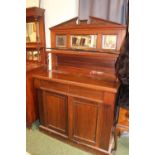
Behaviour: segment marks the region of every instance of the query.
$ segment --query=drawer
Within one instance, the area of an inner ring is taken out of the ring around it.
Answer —
[[[41,87],[42,87],[53,90],[57,91],[66,92],[68,91],[68,85],[67,84],[57,83],[59,82],[49,81],[41,80]]]
[[[83,97],[94,100],[99,100],[101,103],[103,100],[104,92],[102,91],[95,90],[91,89],[78,86],[72,86],[72,84],[69,88],[69,94],[74,95],[78,96],[76,97],[80,96],[78,97]]]

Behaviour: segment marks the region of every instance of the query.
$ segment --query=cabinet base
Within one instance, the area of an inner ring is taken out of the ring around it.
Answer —
[[[40,131],[50,136],[52,136],[52,137],[64,142],[68,144],[83,150],[89,152],[94,154],[92,155],[112,155],[111,150],[113,149],[109,149],[109,151],[108,151],[98,148],[97,147],[82,143],[82,142],[77,141],[69,139],[69,137],[67,136],[54,131],[53,130],[41,125],[40,124],[39,129]],[[113,141],[112,142],[113,144]],[[112,144],[111,145],[112,147]]]

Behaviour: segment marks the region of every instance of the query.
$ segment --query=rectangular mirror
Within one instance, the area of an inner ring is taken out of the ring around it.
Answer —
[[[117,41],[117,35],[102,35],[102,49],[116,49]]]
[[[66,47],[66,42],[67,44],[66,39],[66,35],[56,35],[56,47]]]
[[[39,42],[40,41],[39,32],[39,23],[37,22],[29,22],[31,23],[26,23],[26,41],[27,43],[32,42]]]
[[[83,49],[84,48],[96,48],[97,39],[97,35],[72,35],[71,38],[71,48]]]

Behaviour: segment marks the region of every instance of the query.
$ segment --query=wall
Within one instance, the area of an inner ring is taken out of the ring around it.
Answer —
[[[39,6],[39,0],[26,0],[26,7]]]
[[[46,47],[51,47],[50,44],[50,33],[49,28],[60,23],[75,17],[78,16],[78,4],[79,0],[42,0],[41,5],[41,7],[45,9],[45,24],[46,40]]]

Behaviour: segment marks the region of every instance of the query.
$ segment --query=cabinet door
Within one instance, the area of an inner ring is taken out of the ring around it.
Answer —
[[[46,127],[47,127],[59,133],[66,135],[68,134],[68,128],[67,130],[68,122],[68,111],[67,96],[55,93],[44,91],[43,93],[43,97],[44,115],[45,123]]]
[[[98,116],[98,105],[97,103],[86,100],[81,99],[77,98],[73,98],[72,101],[73,119],[73,131],[72,137],[75,141],[79,141],[81,142],[90,144],[95,145],[96,143],[97,128]]]

